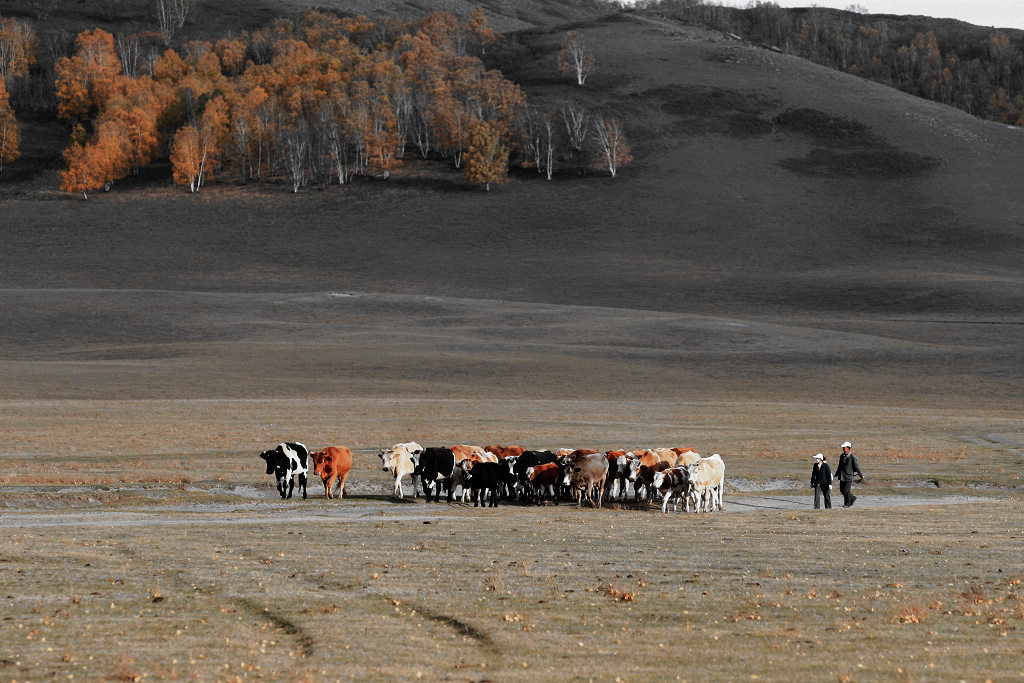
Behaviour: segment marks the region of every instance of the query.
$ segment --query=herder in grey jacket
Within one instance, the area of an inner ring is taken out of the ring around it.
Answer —
[[[844,503],[843,507],[852,507],[857,497],[851,493],[851,489],[855,474],[859,477],[859,481],[863,481],[863,476],[857,458],[852,452],[852,446],[850,442],[846,441],[841,445],[842,451],[836,469],[836,476],[840,481],[840,490],[844,498]]]
[[[824,458],[823,454],[819,453],[814,456],[814,463],[811,476],[811,485],[814,489],[814,509],[820,509],[823,498],[825,509],[832,509],[830,493],[832,489],[832,475],[830,467]]]

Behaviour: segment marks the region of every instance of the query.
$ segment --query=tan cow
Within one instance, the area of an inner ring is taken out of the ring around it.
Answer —
[[[449,448],[455,456],[455,461],[460,462],[464,460],[471,459],[479,463],[480,459],[480,454],[485,453],[484,449],[478,446],[466,445],[454,445]]]
[[[417,483],[418,475],[414,473],[419,463],[418,459],[424,448],[416,442],[407,442],[394,445],[391,449],[380,449],[378,456],[382,461],[382,469],[391,473],[395,480],[393,496],[399,498],[404,498],[401,480],[406,475],[411,477],[413,489],[413,497],[417,496]]]
[[[344,499],[346,492],[346,480],[352,465],[352,454],[349,448],[342,446],[332,446],[310,454],[313,464],[314,474],[321,476],[325,489],[326,499],[333,499],[334,482],[338,481],[338,496]]]

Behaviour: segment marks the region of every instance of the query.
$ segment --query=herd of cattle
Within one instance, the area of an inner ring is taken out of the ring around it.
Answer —
[[[421,485],[426,501],[439,501],[442,489],[449,503],[458,489],[463,503],[470,497],[475,505],[497,506],[500,499],[540,504],[572,498],[579,508],[584,501],[599,508],[604,500],[622,500],[631,492],[637,502],[659,498],[666,514],[671,503],[675,511],[681,503],[685,511],[710,512],[721,509],[726,467],[719,454],[704,458],[691,448],[662,448],[601,452],[587,449],[527,450],[517,446],[478,446],[424,447],[414,441],[379,450],[382,468],[394,477],[394,497],[403,499],[405,492],[402,482],[406,476],[411,479],[413,497]],[[310,461],[314,475],[321,476],[327,499],[333,498],[335,486],[340,497],[344,497],[347,477],[353,463],[350,448],[334,446],[312,453],[300,442],[286,442],[260,454],[270,475],[274,473],[281,498],[291,498],[297,484],[304,500]]]

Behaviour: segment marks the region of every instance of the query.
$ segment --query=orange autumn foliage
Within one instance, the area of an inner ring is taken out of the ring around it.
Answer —
[[[59,118],[82,120],[90,118],[90,114],[103,106],[113,91],[117,77],[121,74],[121,64],[114,47],[114,37],[101,29],[81,32],[76,39],[74,56],[60,59],[54,67]]]
[[[9,102],[9,97],[4,79],[0,77],[0,173],[2,173],[4,164],[12,162],[20,157],[20,131],[13,111]]]

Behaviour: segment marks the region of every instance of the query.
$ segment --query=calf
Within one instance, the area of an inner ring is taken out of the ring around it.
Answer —
[[[468,471],[472,463],[466,459],[461,461],[457,461],[453,470],[451,485],[453,493],[453,497],[460,499],[462,503],[466,503],[470,495],[469,476]],[[455,495],[456,486],[461,487],[460,491],[460,495]]]
[[[344,498],[346,492],[345,488],[347,477],[352,465],[352,454],[349,448],[342,446],[332,446],[309,455],[313,463],[314,474],[321,476],[325,489],[326,499],[332,499],[334,484],[338,483],[338,496]]]
[[[498,507],[499,489],[501,482],[501,472],[499,464],[495,462],[479,462],[466,472],[471,490],[474,507],[486,505],[485,499],[487,491],[490,491],[490,507]]]
[[[555,454],[549,451],[524,451],[517,459],[515,465],[515,472],[518,481],[524,491],[528,490],[530,482],[526,474],[526,470],[531,467],[546,463],[555,462],[556,458]]]
[[[530,481],[535,504],[546,502],[544,494],[549,494],[557,506],[559,503],[559,498],[555,488],[560,485],[562,478],[561,466],[556,462],[551,462],[528,468],[526,472],[527,479]]]
[[[516,475],[515,467],[518,460],[519,456],[508,456],[500,460],[499,464],[502,472],[502,482],[506,498],[514,501],[517,497],[517,493],[521,488]]]
[[[378,456],[382,461],[382,470],[390,472],[394,478],[394,489],[393,496],[402,499],[404,495],[401,480],[406,475],[410,476],[413,489],[413,497],[417,496],[417,483],[418,475],[416,471],[420,455],[424,450],[422,446],[415,442],[398,443],[389,449],[380,449]]]
[[[275,448],[262,452],[259,457],[265,461],[267,466],[266,473],[275,475],[278,492],[283,499],[292,497],[293,490],[297,481],[303,499],[307,499],[307,486],[308,458],[309,452],[306,446],[298,442],[283,442]]]
[[[564,474],[564,483],[570,486],[574,493],[577,500],[577,508],[581,507],[584,497],[595,507],[601,507],[606,478],[608,473],[608,460],[604,454],[597,453],[582,456],[573,461],[562,466]],[[592,492],[596,487],[597,500],[595,506],[592,496]]]
[[[607,451],[605,454],[608,460],[609,468],[609,474],[606,483],[606,496],[611,499],[617,498],[619,488],[619,468],[618,463],[619,459],[625,456],[626,452],[621,450],[615,451]],[[628,469],[624,473],[628,475]]]
[[[685,501],[689,491],[689,470],[685,467],[674,467],[656,472],[653,477],[652,486],[663,495],[662,511],[667,514],[669,501],[674,497],[673,511],[675,511],[680,500]]]
[[[427,447],[421,453],[417,472],[421,476],[424,492],[427,502],[431,502],[431,496],[435,502],[439,502],[440,491],[444,487],[446,494],[446,502],[450,503],[452,499],[452,481],[455,465],[455,455],[450,449],[442,447]]]
[[[664,461],[660,461],[655,464],[650,466],[641,464],[637,468],[633,481],[636,501],[640,503],[641,495],[641,491],[643,491],[645,500],[648,494],[653,496],[653,478],[655,473],[667,469],[672,465]]]

